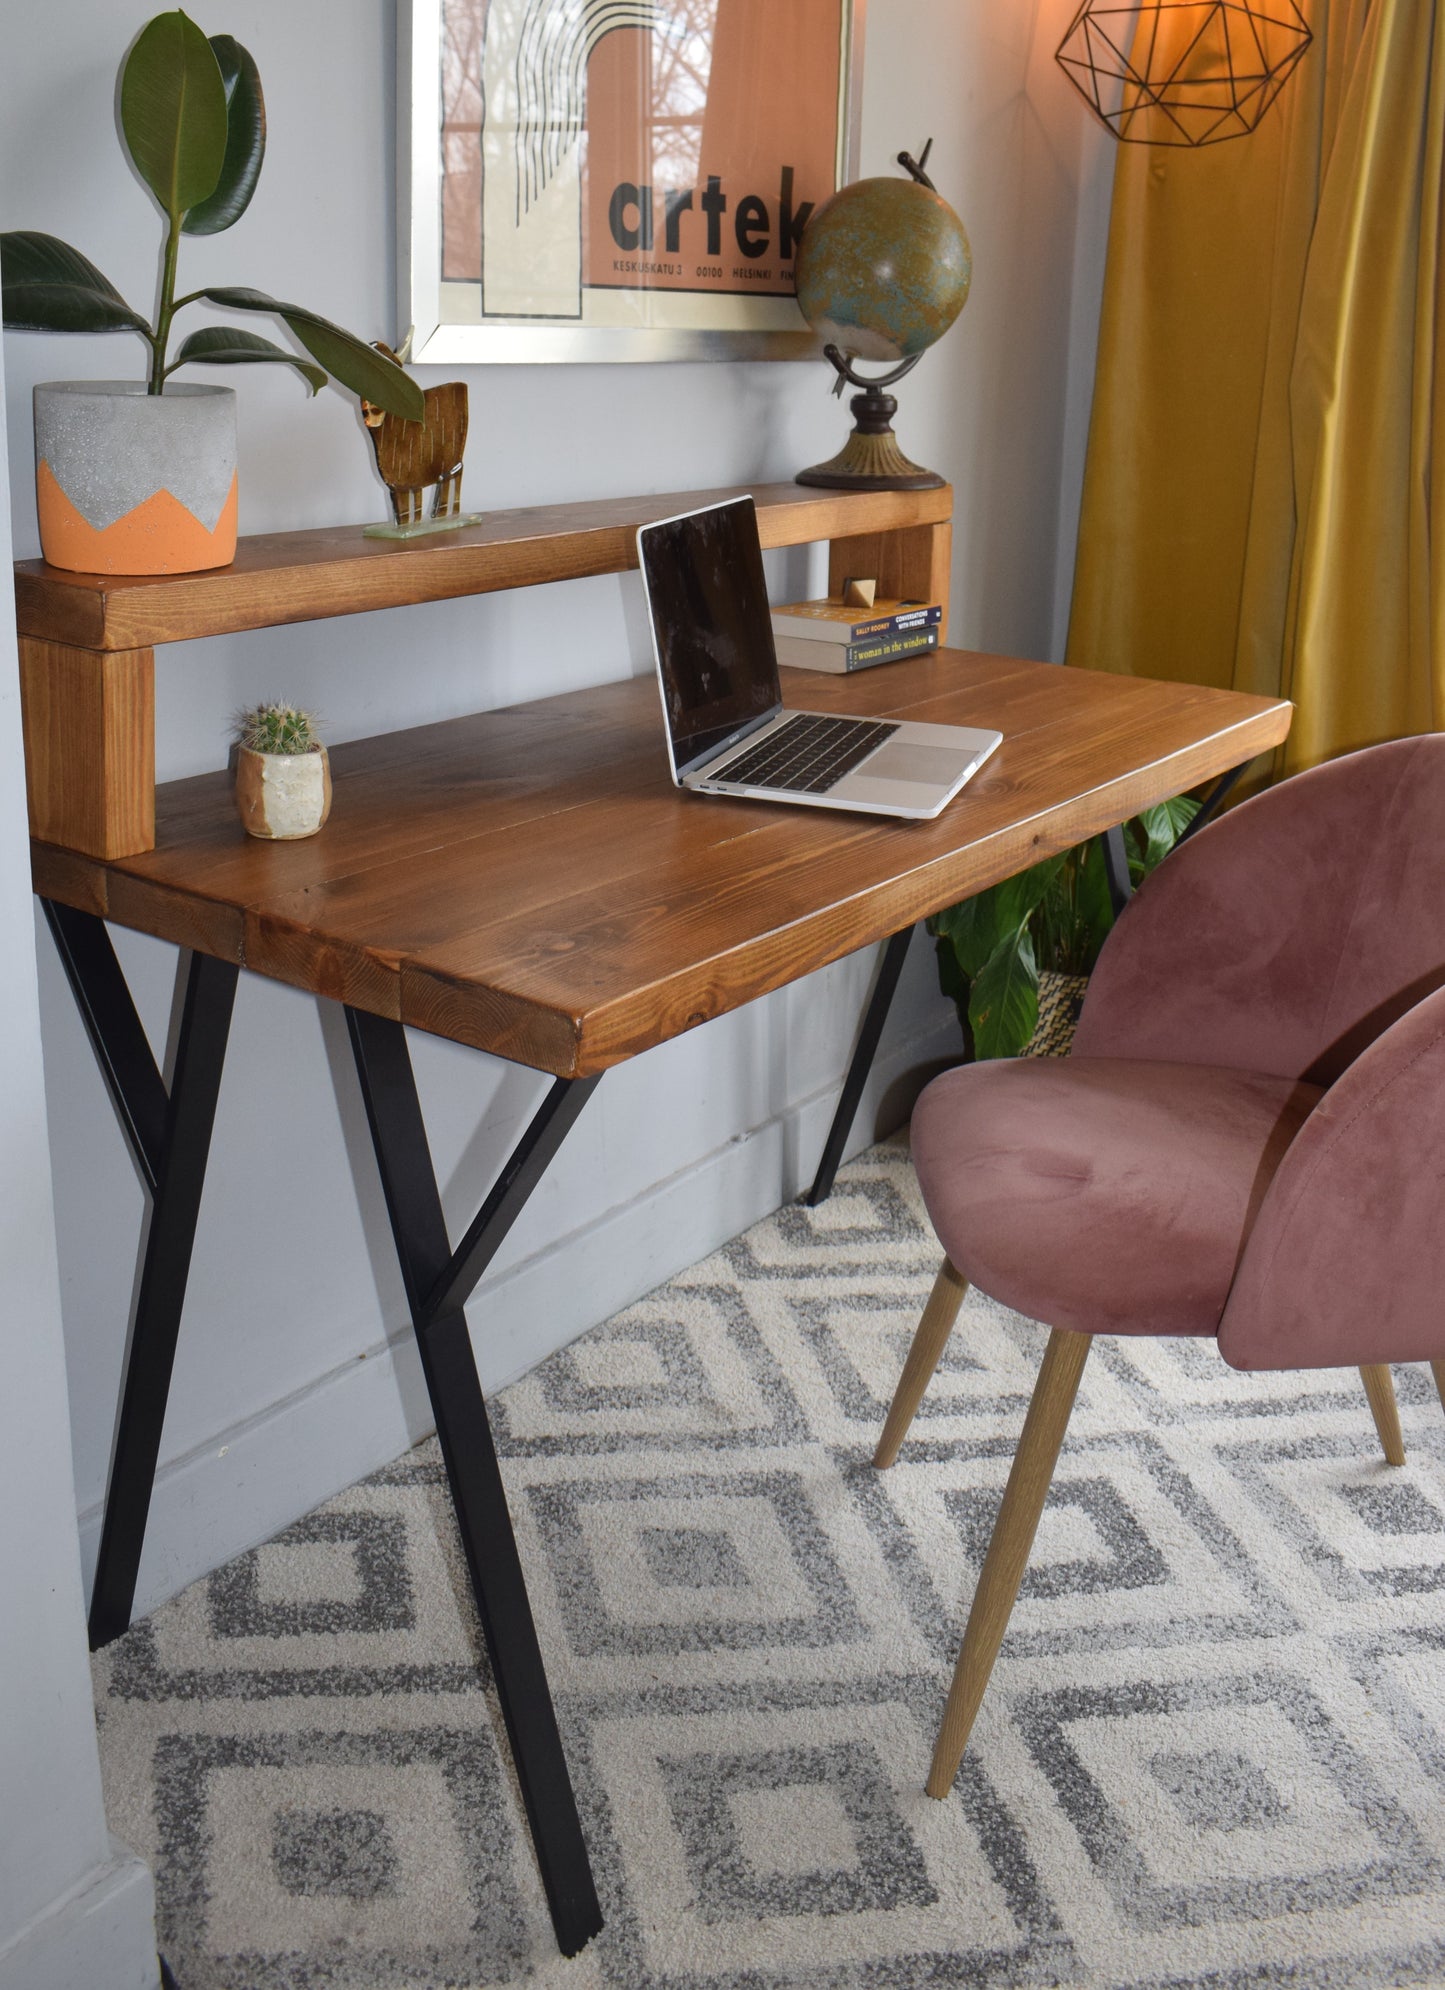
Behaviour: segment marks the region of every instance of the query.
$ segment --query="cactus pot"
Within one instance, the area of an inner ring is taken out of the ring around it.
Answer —
[[[236,747],[235,792],[238,813],[247,833],[262,839],[293,840],[313,835],[324,825],[331,807],[332,789],[328,757],[324,745],[299,754],[266,754],[241,746]]]
[[[52,565],[74,571],[123,574],[189,572],[227,565],[235,556],[237,522],[235,393],[227,387],[171,384],[161,396],[148,395],[143,381],[45,382],[34,387],[35,446],[39,524],[44,558]]]

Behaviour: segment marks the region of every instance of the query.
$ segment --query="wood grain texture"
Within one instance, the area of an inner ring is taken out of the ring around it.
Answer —
[[[969,1285],[945,1256],[915,1333],[872,1461],[876,1469],[889,1469],[894,1462],[948,1341]]]
[[[98,857],[120,857],[150,848],[154,840],[154,658],[149,647],[101,653],[25,636],[20,639],[20,682],[31,835]]]
[[[102,917],[108,916],[109,871],[81,854],[31,838],[32,887],[38,895]]]
[[[1055,1330],[1051,1333],[975,1593],[926,1784],[927,1794],[941,1801],[949,1794],[1009,1621],[1050,1485],[1093,1337]]]
[[[848,577],[876,577],[880,595],[896,599],[936,600],[942,604],[943,614],[939,627],[939,644],[947,642],[949,611],[952,527],[947,520],[886,532],[873,532],[832,539],[829,554],[829,593],[839,596]]]
[[[91,854],[113,857],[153,847],[154,644],[622,571],[636,565],[635,531],[644,522],[739,495],[727,489],[507,511],[440,538],[401,542],[366,538],[361,527],[258,536],[241,541],[234,563],[222,569],[173,575],[105,576],[69,573],[34,560],[16,565],[32,835]],[[870,556],[891,559],[890,574],[942,571],[945,602],[952,493],[817,493],[789,483],[756,488],[760,536],[765,547],[807,543],[841,532],[866,533]]]
[[[1406,1455],[1390,1367],[1384,1363],[1361,1366],[1360,1372],[1386,1463],[1399,1468],[1406,1463]]]
[[[66,573],[35,560],[16,564],[17,618],[21,633],[92,649],[123,649],[628,570],[636,565],[635,533],[640,524],[738,495],[737,487],[520,509],[485,515],[479,524],[425,540],[401,542],[364,538],[361,525],[244,538],[231,566],[198,573],[161,576],[100,576]],[[943,523],[952,516],[951,489],[914,493],[827,492],[786,484],[754,486],[762,544],[768,548]]]
[[[562,1076],[592,1074],[824,965],[1275,744],[1287,733],[1291,707],[1281,701],[945,650],[843,679],[784,672],[789,704],[999,726],[1002,748],[936,821],[919,823],[681,793],[670,782],[654,683],[640,679],[333,748],[334,813],[320,836],[272,845],[244,837],[224,771],[161,788],[155,850],[106,863],[34,845],[36,888],[136,928],[226,957],[285,981]]]

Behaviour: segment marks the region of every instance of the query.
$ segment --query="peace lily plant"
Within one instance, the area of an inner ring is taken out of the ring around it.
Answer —
[[[1115,920],[1101,838],[1096,838],[1040,861],[1012,878],[928,919],[928,927],[935,939],[941,991],[955,1001],[968,1054],[979,1059],[1018,1056],[1028,1047],[1040,1018],[1040,975],[1079,979],[1090,974]],[[1125,823],[1122,834],[1132,883],[1137,884],[1171,851],[1199,810],[1199,802],[1186,794],[1157,805]]]
[[[54,332],[137,332],[150,350],[144,393],[170,402],[219,390],[166,386],[177,369],[192,364],[282,363],[293,366],[316,393],[330,375],[350,391],[407,420],[421,419],[423,394],[401,367],[355,336],[310,310],[248,287],[208,287],[176,294],[181,238],[223,232],[243,215],[254,193],[264,156],[266,119],[259,73],[251,55],[229,35],[207,37],[182,11],[159,14],[146,25],[125,58],[120,74],[120,123],[123,142],[137,171],[160,205],[166,228],[155,322],[135,311],[86,255],[50,234],[25,230],[0,233],[0,283],[5,327]],[[270,314],[287,325],[309,360],[241,327],[211,324],[191,332],[172,349],[174,319],[185,307],[204,302],[230,312]]]

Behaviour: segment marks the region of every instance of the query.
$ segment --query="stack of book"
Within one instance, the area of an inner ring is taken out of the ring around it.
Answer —
[[[937,648],[942,605],[933,602],[877,599],[868,607],[835,599],[786,604],[771,612],[778,663],[842,674]]]

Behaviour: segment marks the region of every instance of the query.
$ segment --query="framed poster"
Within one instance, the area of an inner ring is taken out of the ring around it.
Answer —
[[[414,326],[412,357],[425,363],[600,361],[810,356],[819,351],[793,300],[793,253],[809,214],[856,172],[864,0],[401,0],[401,324]]]

